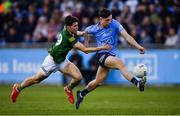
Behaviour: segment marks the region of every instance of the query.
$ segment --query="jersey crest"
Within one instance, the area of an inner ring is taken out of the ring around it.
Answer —
[[[68,39],[70,40],[68,41],[73,42],[75,39],[76,38],[72,37]]]

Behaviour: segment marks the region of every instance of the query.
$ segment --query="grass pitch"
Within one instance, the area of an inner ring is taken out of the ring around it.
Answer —
[[[108,114],[115,115],[167,115],[180,114],[180,87],[147,87],[145,92],[139,92],[137,88],[135,87],[110,86],[103,86],[92,92],[86,97],[81,105],[79,110],[76,110],[74,105],[72,105],[68,102],[62,86],[53,85],[44,85],[40,84],[25,89],[22,91],[15,104],[10,102],[11,86],[5,85],[0,85],[0,115],[41,115],[79,115],[77,114],[86,115],[110,115]],[[76,97],[75,93],[78,89],[82,89],[84,87],[78,87],[74,90],[74,94]]]

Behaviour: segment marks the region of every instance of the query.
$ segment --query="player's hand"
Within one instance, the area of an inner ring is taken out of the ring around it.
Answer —
[[[104,48],[102,49],[109,50],[112,48],[110,45],[106,44],[102,46]]]
[[[146,50],[144,47],[139,47],[141,48],[138,48],[140,52],[140,54],[144,54]]]

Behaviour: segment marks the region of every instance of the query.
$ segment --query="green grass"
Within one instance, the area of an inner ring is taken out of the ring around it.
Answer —
[[[13,104],[10,100],[11,87],[7,85],[0,85],[0,115],[4,115],[6,114],[10,115],[14,114],[18,115],[22,114],[24,115],[26,114],[31,115],[35,114],[48,115],[69,114],[73,115],[77,114],[88,115],[98,115],[103,114],[107,115],[109,114],[126,115],[126,114],[130,115],[135,114],[142,115],[146,114],[147,115],[165,115],[169,114],[171,115],[176,114],[180,114],[180,87],[147,87],[145,92],[139,92],[136,87],[109,86],[103,86],[94,91],[87,96],[86,97],[81,105],[79,110],[76,110],[74,105],[69,104],[68,102],[62,86],[56,86],[58,85],[51,86],[45,85],[39,84],[41,85],[36,85],[25,89],[20,95],[18,99],[17,103]],[[82,87],[79,87],[74,90],[74,94],[77,89],[82,89]]]

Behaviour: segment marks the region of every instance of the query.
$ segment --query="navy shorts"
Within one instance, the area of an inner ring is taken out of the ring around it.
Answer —
[[[96,57],[98,61],[100,66],[105,67],[106,67],[104,64],[105,61],[108,56],[116,56],[114,55],[113,55],[107,52],[102,52],[104,53],[96,53]]]

